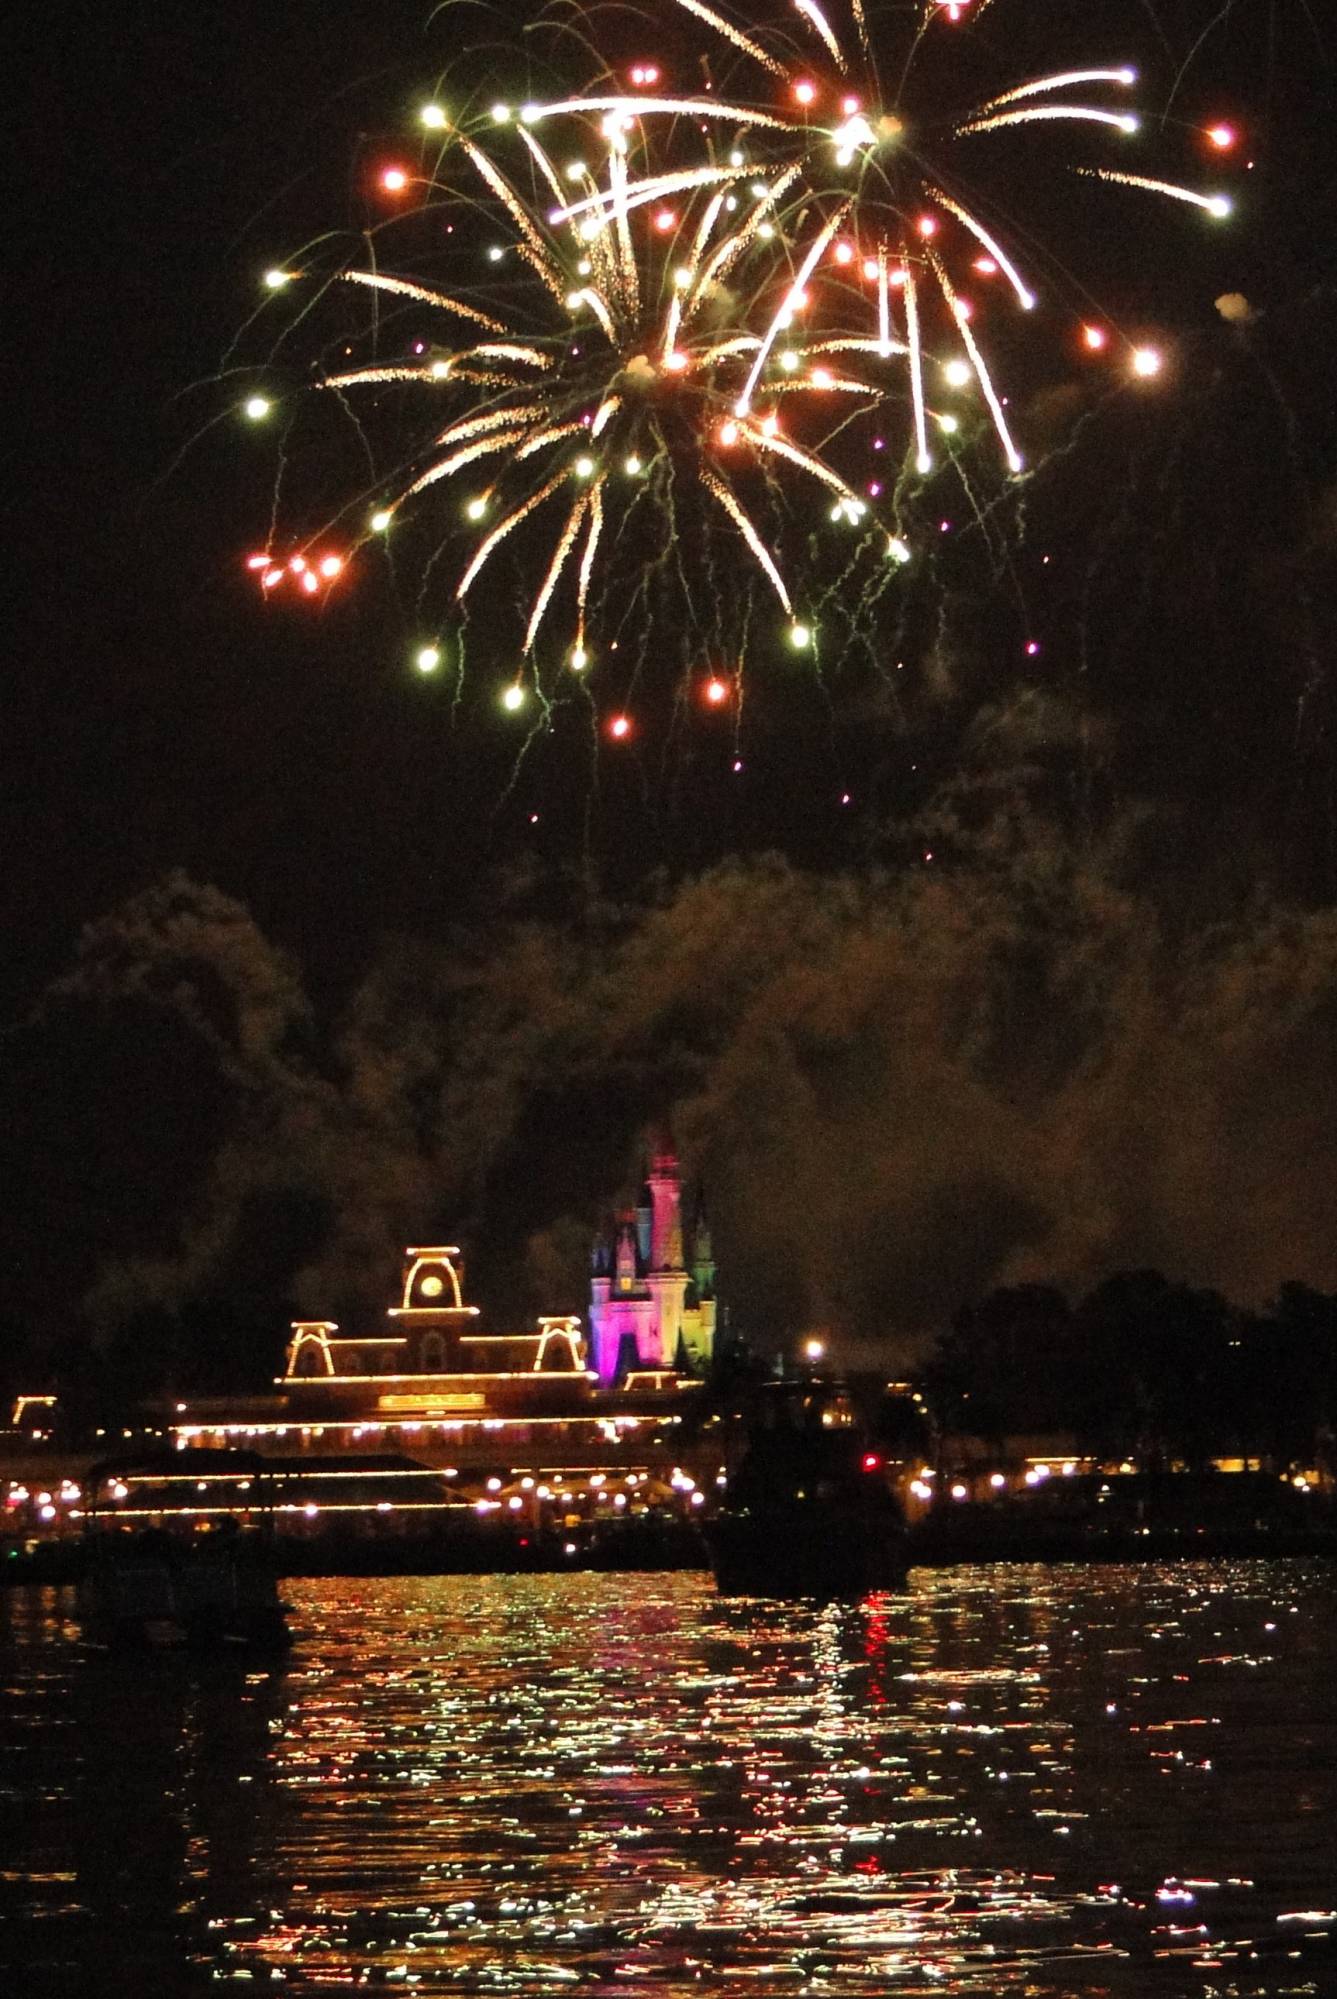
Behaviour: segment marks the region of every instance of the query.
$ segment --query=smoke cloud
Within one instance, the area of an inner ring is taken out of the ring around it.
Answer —
[[[743,1329],[763,1343],[822,1325],[846,1357],[902,1365],[967,1300],[996,1285],[1051,1280],[1075,1294],[1115,1269],[1144,1266],[1260,1304],[1288,1277],[1337,1290],[1337,1255],[1326,1192],[1337,1169],[1337,916],[1254,902],[1227,919],[1188,929],[1123,877],[1123,841],[1078,859],[1067,841],[1016,812],[970,836],[946,813],[903,863],[828,876],[770,859],[732,861],[632,909],[590,904],[577,922],[498,913],[490,930],[436,946],[388,942],[332,1032],[317,1034],[295,968],[227,897],[176,878],[96,925],[28,1037],[121,1049],[132,1013],[159,1069],[155,1132],[190,1131],[174,1183],[157,1187],[147,1219],[136,1204],[137,1148],[102,1158],[104,1226],[93,1231],[77,1304],[105,1335],[149,1310],[177,1315],[179,1373],[200,1372],[189,1329],[203,1301],[246,1296],[252,1322],[213,1367],[275,1360],[288,1312],[380,1313],[402,1243],[428,1232],[466,1244],[482,1300],[498,1319],[583,1306],[587,1240],[606,1205],[634,1191],[647,1131],[669,1117],[688,1168],[707,1181],[724,1290]],[[65,1170],[77,1180],[81,1108],[67,1102]]]

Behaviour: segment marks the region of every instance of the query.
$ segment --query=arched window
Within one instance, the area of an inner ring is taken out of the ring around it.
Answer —
[[[419,1350],[419,1370],[424,1373],[441,1373],[446,1371],[447,1358],[445,1341],[440,1331],[430,1330],[422,1335]]]

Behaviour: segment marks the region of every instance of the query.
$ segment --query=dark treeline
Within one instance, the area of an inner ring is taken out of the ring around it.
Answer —
[[[1202,1468],[1211,1459],[1232,1455],[1277,1471],[1331,1461],[1337,1412],[1337,1298],[1296,1282],[1284,1283],[1267,1310],[1253,1311],[1234,1306],[1216,1291],[1173,1282],[1155,1270],[1112,1274],[1072,1306],[1057,1289],[1039,1283],[999,1289],[959,1311],[933,1348],[925,1373],[929,1401],[942,1432],[977,1436],[1001,1448],[1007,1438],[1067,1435],[1083,1453],[1134,1461],[1141,1469]]]

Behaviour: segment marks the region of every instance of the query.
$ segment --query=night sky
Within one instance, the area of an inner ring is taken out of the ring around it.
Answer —
[[[924,531],[951,520],[859,653],[804,678],[790,659],[751,665],[741,730],[650,681],[636,743],[619,749],[566,722],[514,772],[515,728],[408,669],[413,616],[403,578],[374,572],[316,614],[261,601],[242,563],[267,523],[275,447],[236,419],[239,376],[222,379],[265,269],[322,228],[363,225],[376,163],[402,152],[414,109],[470,42],[514,69],[517,10],[331,3],[163,9],[70,3],[9,26],[10,73],[21,85],[7,293],[9,666],[3,754],[6,1268],[12,1373],[69,1338],[146,1343],[188,1375],[194,1325],[217,1324],[245,1373],[288,1309],[380,1298],[387,1250],[408,1227],[472,1231],[479,1280],[501,1311],[567,1307],[589,1220],[626,1185],[642,1132],[667,1115],[716,1192],[723,1254],[763,1330],[821,1319],[862,1342],[919,1337],[965,1295],[1018,1274],[1078,1285],[1137,1261],[1260,1300],[1286,1275],[1337,1286],[1323,1185],[1336,1171],[1335,762],[1334,39],[1300,0],[1098,0],[1066,31],[1029,0],[995,0],[979,30],[1015,36],[1017,64],[1135,59],[1146,108],[1239,122],[1238,213],[1224,229],[1182,209],[1053,198],[1046,247],[1120,324],[1151,327],[1174,359],[1155,391],[1097,394],[1066,336],[1039,334],[1014,375],[1034,477],[973,532],[953,473],[916,502]],[[1222,177],[1171,133],[1173,166]],[[1245,325],[1216,310],[1223,293],[1248,298]]]

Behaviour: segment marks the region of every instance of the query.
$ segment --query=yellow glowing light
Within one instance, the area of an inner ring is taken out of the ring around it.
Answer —
[[[272,406],[269,400],[263,396],[258,394],[249,398],[244,405],[245,414],[251,421],[260,421],[267,417],[270,413]]]
[[[512,114],[510,108],[502,103],[495,103],[491,108],[491,115],[494,123],[503,124],[509,122]]]
[[[625,460],[624,469],[629,476],[638,476],[643,468],[641,459],[633,453]]]
[[[430,129],[438,130],[444,128],[447,122],[446,114],[440,106],[434,103],[430,103],[421,107],[420,120],[423,125]]]
[[[579,672],[584,670],[589,663],[589,655],[584,645],[577,645],[571,653],[569,663],[573,670]]]
[[[946,434],[955,434],[959,428],[958,420],[955,416],[948,414],[941,414],[937,419],[939,429]]]
[[[331,554],[320,559],[319,568],[322,575],[330,580],[340,574],[344,566],[342,557]]]
[[[272,290],[283,289],[291,280],[291,273],[275,268],[266,272],[264,279],[265,286]]]
[[[1141,378],[1151,378],[1160,373],[1163,365],[1163,358],[1159,350],[1151,347],[1139,347],[1133,351],[1131,363],[1134,374]]]
[[[801,623],[795,623],[790,628],[789,636],[790,644],[796,649],[805,649],[810,645],[812,635],[809,627]]]
[[[439,648],[434,645],[425,645],[417,652],[415,663],[418,670],[425,674],[435,671],[440,664],[441,656]],[[440,1280],[429,1280],[424,1281],[423,1289],[426,1291],[428,1283],[435,1281],[439,1290]]]
[[[943,368],[944,379],[952,387],[964,387],[972,380],[972,371],[970,365],[966,360],[958,358],[946,363]]]
[[[796,372],[800,364],[799,355],[791,349],[780,352],[779,360],[781,368],[788,373]]]
[[[436,380],[446,379],[450,373],[450,361],[443,359],[438,359],[432,363],[431,370],[432,378]]]
[[[486,499],[480,496],[475,496],[466,505],[465,511],[468,518],[475,521],[482,519],[486,512]]]
[[[592,476],[595,470],[595,462],[590,456],[582,456],[576,460],[574,468],[578,476],[584,479]]]
[[[722,445],[731,446],[737,441],[738,434],[738,424],[732,420],[727,420],[720,427],[718,435]]]
[[[391,510],[381,509],[373,513],[370,519],[370,526],[373,532],[382,533],[388,529],[393,518]]]
[[[512,683],[504,691],[501,698],[503,707],[510,712],[516,712],[523,706],[525,699],[525,691],[519,683]]]

